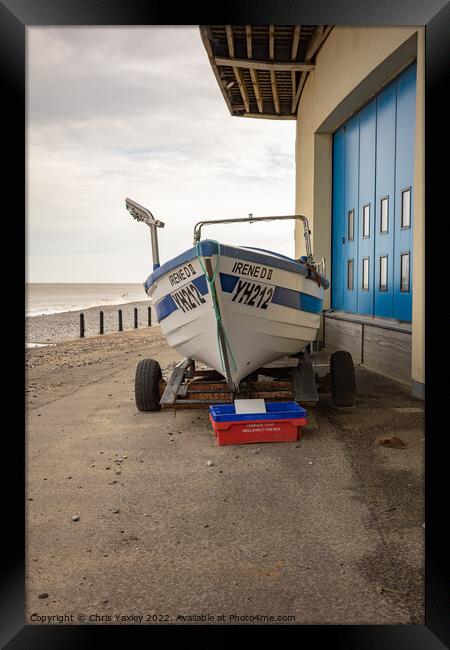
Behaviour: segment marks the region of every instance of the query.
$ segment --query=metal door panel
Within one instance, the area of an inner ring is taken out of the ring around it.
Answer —
[[[343,272],[344,279],[343,304],[343,310],[351,312],[357,312],[357,306],[358,230],[358,220],[357,216],[358,212],[359,194],[359,117],[355,116],[345,124],[345,148],[344,163],[345,167],[344,186],[344,222],[345,234],[342,240]],[[349,242],[347,230],[348,214],[350,210],[355,210],[354,229],[354,240]],[[353,267],[354,273],[353,289],[348,288],[347,276],[348,260],[354,259]]]
[[[410,321],[412,309],[412,256],[415,108],[416,65],[414,63],[364,108],[334,134],[333,143],[332,307],[351,312]],[[410,222],[408,227],[402,227],[402,193],[410,187]],[[401,256],[409,252],[409,285],[406,290],[401,291]],[[369,259],[369,291],[362,290],[362,272],[364,259]],[[364,207],[370,205],[369,236],[363,239],[362,230]],[[348,240],[348,212],[355,209],[353,242]],[[382,200],[387,209],[387,232],[381,232]],[[348,287],[348,260],[353,260],[354,280],[352,289]],[[383,268],[387,268],[385,287],[380,287],[380,258],[383,258]]]
[[[345,130],[342,128],[334,134],[333,141],[333,180],[332,191],[333,201],[332,248],[332,259],[331,263],[332,273],[332,281],[331,285],[332,297],[331,304],[334,309],[342,310],[344,307],[344,276],[342,240],[345,235],[344,215],[345,211],[344,178],[345,180]]]
[[[413,197],[414,165],[415,122],[416,86],[416,65],[414,64],[403,73],[397,80],[396,133],[396,163],[395,186],[395,224],[394,247],[394,305],[393,312],[394,318],[404,321],[411,321],[412,315],[412,276],[413,212],[414,202]],[[401,290],[400,265],[401,254],[410,252],[410,265],[409,291],[405,292]],[[410,187],[410,228],[402,228],[402,192]]]
[[[373,99],[359,114],[360,133],[359,144],[359,189],[358,232],[357,297],[357,312],[363,314],[373,315],[374,305],[374,235],[374,209],[375,187],[375,147],[376,125],[376,103]],[[368,286],[367,290],[363,288],[363,259],[368,260]],[[364,213],[368,213],[367,228],[364,232],[365,222]]]
[[[394,226],[395,204],[395,143],[396,121],[396,83],[390,85],[377,96],[377,133],[376,156],[376,185],[375,218],[375,304],[374,313],[378,316],[389,318],[393,318],[394,272]],[[386,290],[380,290],[380,257],[387,256],[387,285]],[[388,210],[387,221],[387,232],[381,232],[381,203],[383,199],[387,199]]]

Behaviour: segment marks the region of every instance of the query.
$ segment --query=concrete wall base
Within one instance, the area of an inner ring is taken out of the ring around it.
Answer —
[[[379,319],[340,312],[324,313],[324,341],[325,347],[331,350],[346,350],[351,353],[354,363],[363,366],[404,382],[411,384],[411,326]]]
[[[423,400],[425,400],[425,384],[413,380],[412,382],[411,393],[413,397]]]

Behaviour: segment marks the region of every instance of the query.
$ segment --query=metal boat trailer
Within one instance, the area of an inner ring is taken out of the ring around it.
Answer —
[[[231,390],[224,376],[212,369],[197,369],[194,360],[184,359],[176,365],[167,382],[162,377],[161,370],[158,362],[152,359],[141,360],[136,368],[135,395],[137,408],[142,411],[152,411],[160,408],[179,409],[206,409],[212,404],[233,403],[235,398],[254,399],[258,398],[270,401],[295,401],[307,406],[315,406],[319,400],[319,393],[331,393],[333,401],[337,406],[353,406],[355,399],[355,380],[353,363],[350,353],[342,351],[335,352],[331,355],[330,363],[314,363],[314,354],[308,346],[303,352],[267,365],[255,371],[240,383],[238,391]]]
[[[255,371],[241,382],[237,392],[233,386],[223,328],[218,323],[218,334],[223,355],[226,378],[214,369],[197,369],[193,359],[185,359],[177,364],[167,382],[162,379],[160,364],[155,359],[143,359],[137,365],[135,379],[135,398],[138,411],[154,411],[160,408],[207,408],[210,404],[233,403],[235,398],[261,398],[272,401],[296,401],[306,405],[315,405],[319,399],[319,392],[331,392],[334,403],[338,406],[353,406],[355,398],[355,378],[352,357],[347,351],[337,351],[331,355],[328,374],[319,377],[312,361],[310,343],[302,353],[285,358],[289,361],[283,365],[269,364]],[[200,241],[202,227],[208,225],[295,219],[302,222],[307,254],[303,263],[309,268],[309,273],[318,278],[319,267],[325,274],[325,259],[318,265],[313,260],[308,219],[302,215],[287,215],[264,217],[254,217],[251,213],[248,218],[223,219],[197,222],[194,229],[194,245]],[[150,228],[154,269],[160,267],[157,229],[164,226],[163,222],[156,220],[149,210],[128,197],[125,205],[135,220],[146,223]],[[209,276],[213,276],[212,269],[207,268]],[[264,381],[259,381],[260,375]]]

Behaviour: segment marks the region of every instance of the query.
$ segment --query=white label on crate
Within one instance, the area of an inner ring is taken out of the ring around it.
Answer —
[[[234,401],[235,407],[235,414],[247,414],[266,413],[266,408],[264,399],[237,399]]]
[[[273,425],[274,423],[265,424],[261,423],[255,423],[251,425],[251,428],[247,428],[243,429],[243,433],[258,433],[265,432],[265,433],[281,431],[281,427]]]

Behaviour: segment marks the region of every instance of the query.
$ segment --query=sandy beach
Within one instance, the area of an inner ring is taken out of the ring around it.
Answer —
[[[80,312],[85,315],[85,337],[97,336],[99,332],[99,312],[104,311],[104,333],[118,332],[118,310],[122,309],[123,319],[123,330],[133,329],[134,323],[134,308],[138,308],[138,321],[139,327],[146,326],[148,322],[148,308],[151,304],[149,300],[135,302],[94,307],[80,310],[26,317],[26,344],[48,344],[75,339],[79,338],[80,328]],[[152,310],[152,319],[154,319],[154,310]]]
[[[26,619],[31,623],[54,622],[66,614],[74,623],[121,624],[121,616],[135,616],[132,622],[145,624],[203,622],[194,616],[214,616],[208,622],[261,622],[255,616],[275,616],[274,623],[392,623],[423,623],[423,403],[411,398],[407,387],[358,368],[358,401],[355,409],[335,410],[325,396],[321,404],[309,413],[309,424],[298,443],[217,447],[206,411],[164,410],[151,413],[138,412],[134,402],[134,375],[137,362],[144,357],[157,358],[165,376],[179,359],[156,327],[69,341],[26,351],[27,379],[27,485]],[[378,436],[395,434],[406,443],[400,450],[377,445]],[[253,619],[232,619],[236,615]]]

